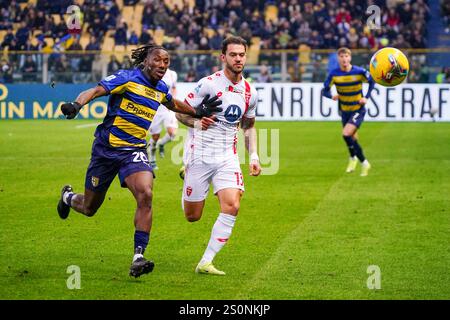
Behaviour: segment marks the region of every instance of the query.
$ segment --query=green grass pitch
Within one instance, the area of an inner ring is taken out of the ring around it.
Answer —
[[[280,129],[280,168],[277,175],[249,177],[247,166],[243,166],[246,188],[237,222],[229,242],[216,258],[215,264],[228,273],[225,277],[201,276],[193,272],[209,239],[211,228],[219,212],[217,200],[210,193],[202,220],[192,224],[186,221],[180,207],[181,181],[178,176],[178,167],[170,162],[170,156],[160,161],[154,191],[154,222],[147,256],[154,260],[156,265],[153,272],[136,280],[127,276],[132,256],[134,201],[128,190],[120,188],[117,179],[113,182],[103,206],[92,219],[73,213],[64,222],[57,217],[56,207],[61,187],[70,182],[77,192],[83,190],[85,173],[89,160],[94,126],[76,129],[77,125],[95,123],[91,121],[4,120],[0,122],[0,299],[450,299],[450,123],[364,123],[359,138],[372,167],[369,177],[360,177],[358,172],[346,175],[347,154],[339,122],[258,122],[257,128]],[[78,265],[81,271],[81,289],[69,290],[66,285],[69,265]],[[381,290],[370,290],[367,286],[369,265],[379,266],[381,274]],[[165,151],[168,156],[174,143]]]

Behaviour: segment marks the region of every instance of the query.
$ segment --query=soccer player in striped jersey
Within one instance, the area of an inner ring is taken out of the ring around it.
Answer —
[[[370,96],[375,84],[368,71],[361,67],[351,65],[351,51],[347,48],[341,48],[337,50],[339,68],[332,70],[329,74],[324,84],[323,95],[338,102],[339,110],[342,120],[343,129],[342,134],[349,151],[350,157],[346,172],[349,173],[354,171],[356,167],[358,159],[362,164],[361,176],[367,176],[371,166],[365,157],[362,148],[358,142],[357,130],[359,129],[363,121],[366,112],[365,105]],[[369,86],[367,94],[363,95],[363,82],[368,82]],[[331,87],[334,83],[338,94],[332,96],[331,91]]]
[[[137,208],[135,212],[134,255],[130,270],[130,276],[138,277],[153,270],[154,263],[145,259],[143,255],[148,244],[152,221],[152,189],[154,176],[147,157],[146,140],[149,128],[160,104],[165,105],[168,109],[198,118],[209,116],[214,112],[219,112],[223,109],[217,107],[221,102],[214,98],[207,97],[194,108],[183,102],[173,99],[166,84],[162,80],[171,60],[168,53],[162,46],[147,45],[132,51],[132,56],[134,68],[129,70],[121,70],[99,82],[97,86],[82,92],[74,102],[62,104],[61,110],[68,120],[76,116],[83,105],[100,96],[110,95],[106,116],[95,132],[90,163],[86,173],[84,193],[74,193],[70,184],[63,187],[57,209],[59,216],[63,219],[67,218],[71,208],[84,215],[90,217],[94,215],[103,203],[107,190],[118,173],[121,186],[130,190],[136,200]]]

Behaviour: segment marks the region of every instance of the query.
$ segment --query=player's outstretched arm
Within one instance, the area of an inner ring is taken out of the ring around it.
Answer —
[[[200,119],[198,119],[186,114],[176,113],[175,115],[178,121],[179,121],[185,125],[192,128],[197,128],[203,130],[207,130],[208,127],[215,122],[215,116],[208,117],[204,117]]]
[[[250,156],[250,175],[254,176],[258,176],[261,172],[261,168],[257,151],[257,134],[255,126],[254,127],[255,122],[255,118],[249,118],[243,117],[241,121],[241,126],[244,132],[245,141],[245,145],[248,152]]]
[[[193,108],[188,104],[176,99],[172,99],[168,101],[163,103],[167,108],[175,112],[189,115],[195,118],[209,117],[215,112],[221,112],[223,108],[217,107],[222,104],[222,101],[216,96],[211,98],[207,94],[199,105]]]
[[[81,92],[74,102],[64,103],[61,107],[61,112],[65,115],[67,119],[72,119],[76,117],[82,107],[83,106],[88,103],[92,100],[98,97],[103,96],[109,94],[103,86],[99,85],[95,87]]]

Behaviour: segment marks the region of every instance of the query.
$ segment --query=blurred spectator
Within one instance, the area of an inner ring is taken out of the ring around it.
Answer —
[[[132,62],[129,56],[127,55],[125,55],[123,60],[122,63],[121,68],[124,69],[131,69],[133,67]]]
[[[271,76],[269,70],[269,69],[266,65],[262,65],[260,68],[260,72],[257,78],[257,82],[262,83],[268,83],[272,82]]]
[[[95,82],[100,81],[100,80],[102,77],[103,69],[103,65],[102,61],[101,56],[100,54],[96,54],[92,63],[92,80]]]
[[[128,40],[128,44],[134,45],[138,45],[139,41],[139,38],[134,30],[133,30],[130,35],[130,36]]]
[[[110,60],[107,67],[108,74],[111,74],[120,69],[121,69],[121,65],[116,56],[115,55],[111,55]]]
[[[101,49],[100,45],[95,36],[91,35],[93,36],[90,36],[89,41],[84,50],[89,51],[96,51]]]
[[[28,82],[32,82],[36,81],[37,77],[37,66],[32,57],[33,56],[28,55],[25,61],[21,71],[23,72],[23,80]]]
[[[194,69],[191,68],[187,73],[184,80],[186,81],[184,82],[195,82],[197,79],[196,73]]]
[[[142,32],[140,37],[139,38],[139,44],[148,44],[153,41],[152,37],[151,36],[148,32],[146,28],[144,28]]]
[[[68,63],[65,55],[61,53],[56,59],[54,66],[55,77],[55,81],[60,82],[66,83],[67,82],[71,82],[72,80],[71,76],[70,76]]]
[[[15,37],[12,29],[8,29],[6,34],[2,41],[1,46],[3,48],[8,47],[11,43],[12,40],[16,38]]]
[[[20,26],[16,33],[16,37],[18,46],[22,48],[23,47],[24,47],[28,39],[30,34],[30,30],[26,23],[26,21],[22,21],[20,24]]]
[[[0,79],[0,83],[12,83],[13,81],[13,69],[6,59],[2,59],[1,62]]]
[[[127,43],[127,28],[126,24],[122,21],[121,21],[118,26],[118,27],[115,31],[114,35],[115,45],[121,45],[125,46]]]
[[[79,52],[83,50],[78,38],[75,38],[73,43],[71,45],[67,50],[70,51],[77,51],[77,53],[73,53],[69,55],[70,64],[72,71],[79,71],[82,54]]]

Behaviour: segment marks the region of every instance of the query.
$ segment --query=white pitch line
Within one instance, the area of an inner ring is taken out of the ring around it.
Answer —
[[[91,127],[99,125],[99,123],[91,123],[89,124],[78,125],[74,127],[77,129],[81,129],[84,128]]]

